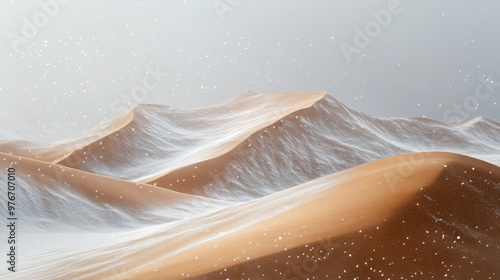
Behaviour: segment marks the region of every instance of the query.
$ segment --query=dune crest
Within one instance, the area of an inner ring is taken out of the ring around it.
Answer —
[[[77,151],[64,160],[60,164],[108,176],[139,182],[149,182],[173,170],[221,155],[231,150],[253,133],[277,121],[290,113],[310,106],[323,97],[325,93],[307,93],[301,94],[289,92],[284,92],[271,95],[260,95],[247,93],[225,103],[211,107],[185,110],[156,105],[140,105],[135,108],[135,117],[129,124],[116,132]],[[128,150],[127,155],[116,153],[117,149]],[[138,161],[143,163],[139,166],[134,162]]]
[[[67,156],[99,139],[104,137],[126,126],[134,117],[134,110],[129,110],[128,112],[108,122],[89,131],[78,134],[66,139],[56,141],[52,141],[48,143],[36,143],[24,140],[20,140],[5,142],[0,142],[0,152],[8,154],[30,158],[47,162],[54,163],[64,160]]]
[[[446,151],[459,153],[483,159],[495,164],[500,165],[500,127],[497,123],[485,120],[467,128],[449,126],[429,119],[385,119],[369,116],[351,109],[335,99],[327,95],[310,107],[299,110],[252,134],[248,138],[226,154],[174,170],[148,183],[182,192],[233,201],[246,201],[273,193],[310,180],[381,158],[404,153],[424,151]]]

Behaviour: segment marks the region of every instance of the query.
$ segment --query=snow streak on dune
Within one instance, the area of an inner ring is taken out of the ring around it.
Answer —
[[[7,185],[5,172],[10,166],[16,169],[17,194],[16,200],[19,223],[19,261],[16,274],[0,269],[0,279],[385,279],[439,279],[448,277],[458,279],[497,279],[500,273],[497,263],[500,254],[500,124],[480,118],[464,121],[451,126],[427,119],[377,118],[352,110],[324,93],[282,93],[263,95],[245,93],[226,103],[213,107],[187,110],[155,105],[141,105],[99,130],[44,144],[22,141],[4,141],[0,146],[0,184]],[[6,206],[3,202],[0,210],[5,221]],[[0,196],[7,197],[7,188],[0,188]],[[6,227],[2,227],[0,234],[7,237]],[[3,242],[0,247],[4,251],[7,244]]]

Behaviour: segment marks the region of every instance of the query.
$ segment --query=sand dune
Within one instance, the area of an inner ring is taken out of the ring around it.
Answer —
[[[231,201],[246,201],[263,196],[336,172],[378,159],[403,153],[427,151],[449,151],[472,156],[500,165],[500,124],[484,119],[479,119],[450,126],[431,120],[419,118],[409,119],[400,118],[388,119],[372,117],[351,109],[332,97],[324,94],[304,94],[280,93],[268,95],[258,95],[247,93],[231,101],[215,107],[191,111],[181,111],[151,106],[136,107],[136,117],[131,124],[106,138],[74,153],[71,160],[61,161],[64,165],[112,177],[153,184],[177,191]],[[267,111],[274,108],[286,108],[277,113]],[[285,103],[284,99],[294,104]],[[125,155],[122,150],[128,151]]]
[[[83,134],[42,144],[22,140],[0,143],[0,170],[16,167],[19,263],[15,274],[0,269],[0,279],[344,279],[497,279],[500,271],[497,261],[500,257],[500,124],[481,118],[465,120],[451,126],[421,118],[376,118],[351,109],[324,93],[284,93],[265,95],[245,93],[225,103],[211,107],[187,110],[155,105],[141,105],[104,126]],[[6,203],[1,203],[0,210],[4,219],[7,214]],[[0,176],[0,184],[7,185],[7,175]],[[7,197],[7,188],[0,188],[0,196]],[[0,234],[7,237],[7,227],[1,227]],[[7,244],[2,242],[0,248],[5,252]]]
[[[140,105],[134,108],[135,118],[126,126],[112,134],[74,153],[64,160],[60,164],[112,177],[141,182],[147,182],[155,179],[177,168],[212,158],[228,152],[254,132],[275,122],[294,111],[310,106],[323,97],[324,93],[301,94],[289,92],[285,92],[267,96],[257,95],[247,93],[221,105],[205,108],[187,110],[155,105]],[[126,154],[116,151],[127,150]]]
[[[202,279],[281,279],[294,279],[301,273],[324,279],[326,275],[353,278],[405,277],[436,278],[449,277],[487,279],[500,273],[496,261],[500,255],[500,225],[497,207],[500,196],[500,168],[485,162],[460,155],[444,153],[420,153],[387,158],[324,177],[281,192],[184,221],[154,227],[141,233],[133,232],[116,240],[57,251],[28,259],[18,275],[28,278],[35,275],[40,279],[76,279],[88,277],[98,279],[177,279],[191,277]],[[307,256],[311,257],[309,267],[302,264]]]
[[[309,108],[298,111],[253,134],[231,151],[219,157],[177,169],[149,183],[154,184],[178,191],[228,200],[245,201],[270,194],[274,192],[367,162],[402,153],[425,151],[444,151],[455,152],[472,156],[500,165],[500,133],[500,127],[497,123],[485,120],[467,128],[450,126],[434,121],[423,119],[382,119],[368,116],[350,109],[331,97],[327,96]],[[199,176],[203,176],[209,181],[205,184],[199,184]],[[309,143],[313,139],[314,144]]]

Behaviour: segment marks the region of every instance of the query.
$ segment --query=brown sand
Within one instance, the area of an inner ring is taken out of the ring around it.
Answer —
[[[373,224],[365,228],[362,224],[352,225],[350,232],[335,236],[331,236],[323,240],[296,247],[286,252],[280,252],[195,277],[197,279],[366,279],[498,279],[500,254],[500,218],[498,212],[498,207],[500,200],[500,168],[477,160],[460,156],[452,156],[436,179],[426,182],[422,182],[417,172],[402,179],[423,183],[426,187],[406,201],[402,207],[382,219],[374,217]],[[396,184],[396,188],[404,188],[408,185],[400,181]],[[324,220],[326,227],[336,220]],[[432,164],[441,165],[440,160],[432,160]],[[355,194],[372,196],[372,192]],[[373,209],[365,208],[361,215]],[[383,203],[392,204],[394,200],[387,200]],[[425,173],[420,176],[429,178]],[[427,159],[425,164],[431,163]]]

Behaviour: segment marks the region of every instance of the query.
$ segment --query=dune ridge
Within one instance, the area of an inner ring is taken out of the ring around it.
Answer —
[[[497,123],[484,120],[466,128],[446,125],[432,120],[422,119],[382,119],[366,115],[351,109],[327,95],[310,107],[299,110],[260,130],[255,132],[230,151],[217,157],[173,170],[149,183],[177,191],[206,196],[224,200],[245,201],[270,194],[307,181],[371,161],[386,157],[404,153],[424,151],[450,151],[473,156],[500,165],[500,137],[498,133],[500,127]],[[277,176],[268,176],[271,170]],[[312,146],[309,139],[315,139]],[[260,186],[255,189],[250,186]],[[415,137],[421,138],[416,141]]]
[[[108,176],[139,182],[148,182],[157,178],[174,169],[223,154],[235,146],[253,132],[272,123],[277,120],[298,109],[310,106],[317,100],[323,97],[324,93],[301,94],[289,92],[285,92],[266,97],[248,93],[230,101],[216,106],[187,110],[155,105],[140,105],[135,107],[135,117],[132,122],[120,130],[83,148],[59,163],[68,166]],[[127,156],[114,152],[117,148],[129,151]],[[139,167],[133,163],[137,161],[143,162]],[[112,159],[115,164],[109,164]]]
[[[500,165],[500,136],[494,132],[500,130],[500,126],[493,121],[481,120],[468,127],[446,125],[432,120],[399,118],[387,119],[373,117],[351,109],[329,95],[315,94],[314,99],[310,93],[304,94],[279,93],[268,95],[256,95],[247,93],[217,107],[185,111],[172,111],[167,115],[161,115],[162,109],[152,110],[156,107],[141,107],[133,125],[124,131],[120,131],[77,152],[73,161],[61,161],[64,165],[112,177],[157,185],[178,191],[226,200],[243,201],[262,196],[335,172],[378,159],[403,153],[429,151],[444,151],[462,153]],[[258,114],[253,117],[236,113],[244,108],[278,108],[282,99],[297,101],[295,96],[303,96],[307,104],[293,107],[271,116]],[[220,130],[211,128],[211,135],[221,135],[221,137],[209,137],[199,141],[200,136],[195,136],[196,141],[185,137],[185,133],[201,129],[196,118],[215,119]],[[206,185],[198,184],[197,176],[206,176],[197,171],[200,166],[210,169],[208,176],[215,178]],[[130,159],[125,158],[118,150],[130,150]],[[270,178],[267,174],[270,167],[279,176]],[[263,185],[255,191],[247,191],[252,185]],[[231,119],[236,116],[240,122],[236,126]],[[140,159],[142,164],[136,167],[134,159]],[[309,145],[309,139],[314,139],[316,145]],[[225,112],[224,117],[219,116],[220,112]],[[187,115],[190,122],[183,121]],[[147,133],[147,141],[142,140]]]

